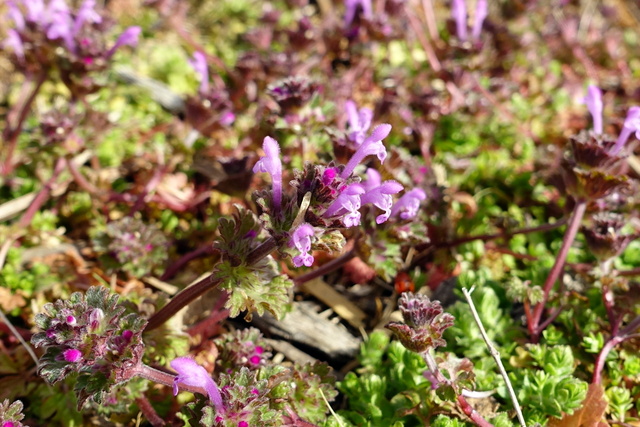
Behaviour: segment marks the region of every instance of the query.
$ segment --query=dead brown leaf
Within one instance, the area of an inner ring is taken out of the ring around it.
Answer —
[[[26,302],[22,295],[18,293],[14,294],[8,289],[0,286],[0,306],[4,312],[9,312],[17,308],[21,308],[25,306]]]
[[[566,415],[561,419],[554,419],[549,422],[549,427],[607,427],[610,425],[605,422],[601,421],[607,407],[607,403],[604,397],[604,391],[602,386],[598,384],[590,384],[588,390],[586,398],[582,403],[581,409],[577,410],[571,415]]]

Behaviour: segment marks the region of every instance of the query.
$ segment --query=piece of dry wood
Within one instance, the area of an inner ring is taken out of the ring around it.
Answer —
[[[278,340],[265,338],[266,343],[272,348],[276,351],[282,353],[286,358],[295,363],[302,365],[308,364],[312,364],[318,361],[317,359],[300,350],[291,344],[285,341]]]
[[[336,314],[348,322],[354,327],[359,329],[364,327],[364,321],[367,315],[358,307],[347,298],[338,292],[321,278],[317,278],[301,285],[301,289],[315,297],[333,309]]]
[[[163,281],[151,276],[142,278],[142,281],[172,296],[176,294],[179,291],[178,287]]]
[[[0,205],[0,222],[10,219],[29,207],[39,192],[35,191],[16,198]],[[93,154],[91,150],[85,150],[85,151],[77,155],[72,160],[75,165],[80,165],[86,162]],[[68,184],[56,186],[52,192],[52,196],[57,196],[65,192]]]
[[[352,335],[343,325],[335,324],[319,315],[319,306],[311,301],[292,302],[292,311],[286,315],[284,319],[279,321],[268,313],[260,317],[254,316],[253,321],[254,325],[263,331],[271,335],[280,337],[295,345],[301,345],[315,349],[325,354],[332,360],[351,358],[357,353],[360,345],[361,339]]]

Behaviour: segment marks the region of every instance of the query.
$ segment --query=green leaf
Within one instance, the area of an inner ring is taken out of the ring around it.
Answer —
[[[230,295],[225,307],[229,309],[231,317],[237,317],[241,311],[246,311],[249,319],[254,311],[261,315],[267,310],[277,318],[281,318],[287,312],[289,303],[289,290],[293,288],[294,284],[287,276],[278,274],[275,263],[272,258],[268,257],[253,267],[241,266],[233,266],[228,262],[219,263],[214,273],[214,277],[222,280],[220,287],[228,291]]]

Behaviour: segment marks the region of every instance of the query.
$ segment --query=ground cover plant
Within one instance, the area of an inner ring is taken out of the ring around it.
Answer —
[[[640,59],[636,54],[640,31],[640,8],[631,2],[607,1],[261,0],[9,0],[0,5],[2,143],[0,151],[0,417],[1,427],[105,425],[274,426],[640,426],[640,260],[637,143],[640,133]]]

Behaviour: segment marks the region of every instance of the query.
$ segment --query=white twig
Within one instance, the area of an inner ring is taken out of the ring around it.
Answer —
[[[499,351],[494,346],[491,342],[481,321],[471,297],[471,293],[475,289],[472,287],[470,291],[465,288],[461,289],[468,302],[472,312],[473,317],[479,328],[482,336],[491,354],[498,366],[500,373],[504,380],[510,396],[520,424],[523,427],[527,427],[514,391],[508,376],[501,360]]]
[[[7,326],[14,335],[18,340],[24,347],[34,361],[37,367],[39,367],[39,362],[38,358],[29,344],[24,340],[19,332],[15,328],[6,316],[2,310],[0,310],[0,318]]]
[[[331,414],[332,414],[334,418],[337,422],[340,427],[344,427],[344,425],[329,403],[324,394],[321,388],[319,388],[320,393]]]

